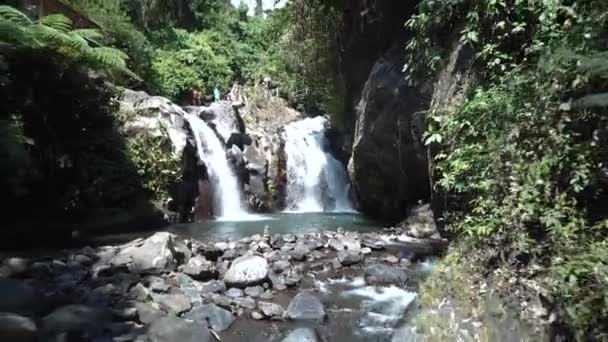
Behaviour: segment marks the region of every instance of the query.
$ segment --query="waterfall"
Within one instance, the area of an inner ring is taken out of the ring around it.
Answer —
[[[205,163],[209,174],[209,178],[214,190],[214,208],[219,209],[214,212],[220,219],[233,221],[237,221],[249,219],[249,214],[241,207],[241,201],[240,192],[237,179],[228,162],[224,147],[212,129],[202,120],[196,116],[191,114],[183,114],[191,127],[196,142],[199,159]]]
[[[344,211],[353,211],[348,195],[349,185],[344,166],[327,151],[327,143],[325,135],[327,120],[321,117],[303,119],[286,126],[283,135],[285,142],[285,150],[287,162],[287,210],[301,212]]]

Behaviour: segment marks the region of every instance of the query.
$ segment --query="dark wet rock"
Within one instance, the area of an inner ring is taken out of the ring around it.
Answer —
[[[244,296],[244,291],[238,288],[229,288],[225,293],[226,296],[232,298],[239,298]]]
[[[212,261],[215,261],[224,254],[223,250],[213,245],[209,244],[202,244],[198,246],[197,245],[196,249],[196,253],[201,255],[205,257],[205,259]]]
[[[256,304],[255,300],[249,297],[240,297],[242,298],[237,298],[234,300],[236,304],[240,307],[247,309],[255,309],[256,305]]]
[[[365,247],[371,248],[371,249],[376,251],[380,250],[384,250],[386,247],[386,243],[383,241],[374,237],[372,237],[368,235],[369,236],[363,236],[361,240],[361,245]]]
[[[161,342],[207,342],[211,340],[211,336],[208,328],[203,325],[187,321],[174,317],[169,316],[157,320],[152,323],[147,330],[145,338],[138,341]]]
[[[291,257],[295,260],[300,261],[304,261],[310,253],[310,249],[305,245],[301,244],[297,244],[294,249],[290,252]]]
[[[83,305],[69,305],[57,309],[42,319],[41,324],[41,330],[42,336],[45,336],[46,340],[52,340],[56,337],[65,333],[70,334],[70,336],[79,336],[85,339],[91,339],[100,335],[103,331],[105,324],[110,322],[111,318],[111,314],[107,309],[94,307]]]
[[[139,245],[131,245],[120,251],[116,258],[120,258],[119,264],[123,264],[126,260],[131,259],[130,268],[135,271],[149,271],[164,272],[174,270],[178,263],[180,253],[176,248],[176,236],[166,232],[159,232],[146,239]]]
[[[283,236],[279,234],[275,234],[271,239],[270,244],[273,248],[277,249],[281,249],[284,246],[286,242],[283,237]]]
[[[226,330],[234,321],[235,319],[234,315],[229,311],[222,308],[214,304],[209,304],[196,307],[186,314],[183,318],[205,326],[209,325],[214,331],[219,332]]]
[[[159,306],[163,310],[168,313],[180,314],[185,312],[191,309],[192,305],[191,298],[183,294],[153,294],[152,296],[154,300]]]
[[[264,292],[264,288],[261,286],[255,286],[253,287],[247,287],[244,291],[245,294],[253,298],[258,298]]]
[[[324,319],[326,315],[324,306],[318,298],[314,294],[309,291],[302,291],[291,300],[287,309],[287,317],[296,320],[315,320],[320,321]]]
[[[287,269],[291,266],[291,263],[289,261],[285,260],[278,260],[273,263],[272,267],[275,272],[282,272]]]
[[[243,287],[260,284],[268,277],[269,267],[268,263],[264,258],[257,256],[245,256],[235,259],[230,267],[224,275],[224,281],[228,286]]]
[[[344,250],[346,251],[342,251],[338,252],[338,256],[337,257],[339,262],[344,266],[349,266],[357,263],[361,261],[362,260],[362,256],[359,251],[358,251]]]
[[[401,269],[396,267],[383,264],[373,264],[365,267],[365,279],[367,283],[372,285],[381,284],[401,284],[406,282],[408,277],[406,272]]]
[[[289,335],[282,340],[282,342],[317,342],[318,338],[316,333],[313,329],[307,328],[298,328],[290,333]]]
[[[196,280],[205,281],[216,278],[218,276],[218,272],[216,268],[214,263],[208,260],[201,256],[198,256],[191,258],[183,269],[183,272],[191,277]]]
[[[164,317],[164,315],[159,309],[155,307],[150,304],[141,302],[135,303],[135,307],[137,311],[137,316],[139,321],[143,324],[149,324],[160,318]]]
[[[0,279],[0,312],[10,312],[24,314],[31,314],[40,311],[41,307],[42,297],[38,291],[32,287],[27,285],[22,282],[10,279]]]
[[[12,313],[0,313],[0,341],[15,342],[35,342],[37,339],[37,326],[31,319]]]
[[[267,302],[259,302],[258,305],[259,310],[262,312],[265,317],[270,318],[281,318],[283,315],[285,310],[284,309],[281,305],[273,303]]]
[[[226,291],[226,287],[224,282],[219,280],[212,280],[201,284],[201,290],[200,290],[202,294],[217,293]]]

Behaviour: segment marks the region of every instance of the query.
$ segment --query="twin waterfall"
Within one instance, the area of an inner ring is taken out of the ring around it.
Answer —
[[[285,127],[283,134],[287,164],[287,192],[286,196],[287,212],[300,212],[353,211],[348,195],[349,191],[349,183],[343,165],[328,152],[325,134],[327,120],[322,117],[304,119],[290,124]],[[192,114],[186,114],[185,118],[189,123],[194,135],[199,158],[207,167],[208,177],[214,193],[213,205],[216,209],[215,214],[219,220],[230,221],[242,221],[255,220],[256,216],[250,214],[243,208],[240,189],[238,180],[226,156],[225,148],[211,128],[202,119]]]
[[[248,215],[246,210],[242,208],[241,198],[237,179],[226,157],[226,153],[224,147],[212,129],[203,120],[192,114],[186,114],[186,118],[190,125],[196,142],[199,159],[204,162],[207,167],[208,176],[214,190],[214,208],[219,208],[217,213],[218,219],[236,221],[246,220]]]
[[[349,198],[349,183],[343,165],[331,155],[327,150],[328,143],[325,134],[327,120],[321,117],[303,119],[286,126],[284,134],[288,181],[287,188],[287,210],[295,212],[351,211],[353,211]]]

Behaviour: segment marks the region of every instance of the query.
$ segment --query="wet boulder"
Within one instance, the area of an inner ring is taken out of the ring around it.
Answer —
[[[23,314],[29,314],[37,312],[44,308],[42,306],[42,295],[34,288],[16,280],[8,279],[0,279],[0,312],[11,312]]]
[[[129,268],[136,272],[145,271],[165,272],[175,270],[181,253],[176,248],[175,235],[165,232],[159,232],[144,240],[141,244],[131,245],[121,250],[115,258],[120,258],[122,262],[128,262]]]
[[[105,325],[111,321],[111,312],[104,308],[82,305],[69,305],[57,309],[42,319],[41,324],[41,331],[46,340],[51,340],[63,334],[68,334],[71,336],[78,336],[85,340],[91,340],[101,335],[104,329]]]
[[[357,263],[361,261],[362,260],[362,256],[360,252],[358,251],[345,250],[339,252],[337,257],[339,262],[344,266],[349,266]]]
[[[218,276],[218,272],[213,262],[206,260],[203,256],[198,256],[190,259],[183,269],[183,273],[190,276],[193,279],[201,281],[205,281],[213,279]]]
[[[233,314],[229,311],[219,307],[214,304],[207,304],[196,307],[185,315],[184,318],[205,326],[209,324],[214,331],[219,332],[226,330],[234,322],[235,318]]]
[[[287,317],[294,320],[309,320],[322,321],[326,316],[324,305],[321,302],[314,294],[309,291],[302,291],[291,300],[287,309]]]
[[[249,256],[243,256],[234,260],[229,268],[224,275],[224,282],[229,286],[244,288],[248,286],[261,284],[267,279],[269,270],[268,262],[260,256],[251,255]]]
[[[21,342],[35,342],[37,339],[37,326],[31,319],[12,313],[0,313],[0,341]]]
[[[211,335],[207,327],[201,324],[196,323],[173,317],[168,316],[154,321],[149,327],[144,338],[139,340],[154,342],[207,342],[211,340]]]
[[[316,332],[312,329],[308,328],[298,328],[293,331],[286,337],[281,342],[317,342],[318,340]]]

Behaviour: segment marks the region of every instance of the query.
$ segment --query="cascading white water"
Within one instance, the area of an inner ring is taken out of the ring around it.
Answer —
[[[194,115],[190,114],[183,114],[189,123],[194,135],[200,160],[204,162],[207,167],[210,181],[214,189],[214,208],[219,208],[216,212],[220,219],[234,221],[246,220],[250,217],[241,205],[241,201],[240,192],[237,179],[230,166],[223,146],[212,129],[201,119]]]
[[[285,128],[284,135],[287,164],[287,210],[299,212],[346,211],[353,211],[348,195],[349,183],[343,165],[330,154],[325,151],[327,143],[325,134],[327,119],[320,117],[309,118],[289,124]]]

